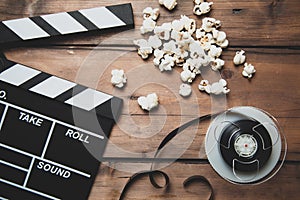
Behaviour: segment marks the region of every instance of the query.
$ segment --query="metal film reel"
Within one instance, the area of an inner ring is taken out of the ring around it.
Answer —
[[[287,147],[285,138],[279,127],[278,123],[274,117],[264,111],[257,108],[246,106],[234,107],[216,117],[209,126],[206,136],[205,150],[210,163],[216,172],[225,179],[233,183],[240,184],[258,184],[267,181],[277,173],[281,167],[285,158]]]

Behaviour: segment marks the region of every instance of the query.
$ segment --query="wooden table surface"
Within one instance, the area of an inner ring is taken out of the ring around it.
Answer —
[[[179,162],[168,163],[167,158],[162,169],[170,176],[170,190],[156,189],[151,186],[148,179],[144,178],[136,182],[126,196],[126,199],[207,199],[208,191],[203,185],[196,183],[186,190],[182,186],[183,180],[192,175],[204,175],[211,183],[215,192],[215,199],[299,199],[300,193],[300,91],[299,63],[300,53],[300,0],[295,0],[214,0],[213,9],[208,16],[213,17],[222,21],[221,30],[225,31],[230,42],[229,47],[223,51],[222,58],[227,62],[219,75],[226,79],[231,92],[225,97],[214,97],[198,91],[197,87],[202,77],[197,78],[192,85],[193,93],[191,97],[184,99],[177,94],[180,83],[179,68],[170,73],[162,73],[152,65],[152,57],[146,61],[142,60],[135,51],[112,50],[101,48],[94,49],[102,42],[114,42],[119,39],[125,41],[143,36],[130,32],[115,36],[111,33],[88,36],[76,36],[44,46],[9,49],[4,52],[8,58],[46,72],[107,92],[124,99],[124,107],[120,119],[111,134],[105,157],[116,157],[121,159],[102,163],[90,196],[91,200],[110,199],[117,200],[123,187],[133,173],[150,167],[147,158],[151,158],[160,141],[173,129],[197,116],[236,106],[253,106],[263,109],[277,118],[286,136],[288,147],[286,161],[277,175],[270,180],[260,185],[234,185],[221,178],[208,163],[197,163],[198,158],[206,158],[204,151],[204,138],[210,121],[191,127],[175,140],[172,147],[174,151],[186,147]],[[133,7],[136,30],[138,31],[142,23],[142,11],[147,6],[160,8],[161,14],[158,24],[178,19],[184,14],[196,20],[199,28],[202,17],[193,16],[193,1],[179,0],[176,9],[170,12],[158,5],[158,0],[114,0],[69,0],[65,1],[53,0],[0,0],[0,20],[4,20],[37,15],[131,2]],[[235,67],[232,62],[235,51],[245,49],[247,56],[247,61],[253,64],[258,71],[250,81],[241,76],[242,67]],[[156,91],[161,102],[159,108],[150,113],[142,111],[137,104],[137,97]],[[110,83],[110,71],[114,68],[123,68],[128,75],[128,84],[123,90],[114,89]],[[121,160],[128,157],[144,158],[143,162]]]

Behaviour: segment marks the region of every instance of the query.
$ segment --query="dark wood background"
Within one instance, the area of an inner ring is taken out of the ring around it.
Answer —
[[[229,47],[224,50],[222,57],[226,62],[225,66],[220,75],[227,80],[231,91],[226,98],[217,98],[199,92],[197,86],[201,78],[196,79],[192,86],[194,91],[190,98],[184,99],[179,96],[177,92],[180,82],[179,76],[180,68],[171,73],[161,73],[151,63],[152,57],[146,61],[141,60],[135,51],[114,51],[118,56],[113,61],[102,48],[94,49],[100,43],[104,41],[109,42],[114,33],[89,36],[76,36],[44,46],[9,49],[4,54],[10,59],[28,65],[40,70],[107,92],[124,99],[124,108],[119,122],[113,129],[105,156],[123,158],[129,157],[124,151],[133,152],[145,158],[144,162],[127,162],[120,160],[113,162],[104,162],[101,166],[90,196],[91,200],[106,199],[118,199],[120,192],[134,171],[148,167],[147,158],[151,157],[151,152],[155,150],[162,138],[179,125],[199,115],[210,113],[214,109],[218,110],[238,106],[246,105],[258,107],[270,113],[277,118],[286,136],[288,144],[288,151],[285,163],[277,175],[265,183],[256,186],[234,185],[221,178],[212,168],[209,164],[196,163],[198,158],[206,158],[203,149],[203,143],[209,121],[194,127],[175,140],[178,148],[189,138],[195,137],[192,143],[181,157],[185,161],[173,163],[162,169],[169,174],[171,183],[168,191],[161,189],[154,189],[146,178],[137,181],[126,196],[127,199],[207,199],[208,190],[200,184],[193,185],[186,192],[181,185],[185,178],[194,175],[204,175],[211,183],[215,191],[215,199],[299,199],[300,193],[300,108],[299,104],[300,94],[299,89],[300,79],[299,75],[300,41],[300,0],[214,0],[213,9],[209,15],[222,21],[222,30],[226,32],[230,43]],[[180,18],[183,14],[196,19],[199,27],[202,18],[192,14],[193,1],[178,0],[178,5],[174,11],[170,12],[159,6],[158,0],[117,0],[113,1],[103,0],[0,0],[0,20],[4,20],[108,5],[131,2],[134,10],[136,30],[140,28],[142,21],[142,11],[146,6],[159,7],[161,12],[158,24]],[[245,49],[247,56],[247,61],[253,64],[258,71],[250,81],[241,76],[242,67],[235,67],[232,62],[235,51]],[[136,99],[151,92],[156,92],[160,100],[160,107],[149,114],[141,110],[138,105]],[[110,72],[112,68],[123,68],[128,74],[128,85],[122,90],[115,90],[110,83]],[[112,148],[113,144],[123,150],[118,152]],[[119,36],[122,41],[127,38],[126,34]],[[143,68],[148,70],[143,74]],[[137,34],[137,38],[143,37]]]

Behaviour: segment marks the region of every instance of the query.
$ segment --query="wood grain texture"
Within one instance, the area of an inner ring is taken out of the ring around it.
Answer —
[[[165,114],[174,115],[179,115],[183,114],[179,106],[183,107],[186,115],[192,115],[210,113],[212,105],[216,106],[218,102],[225,101],[222,109],[240,105],[249,105],[259,107],[271,113],[277,117],[299,117],[299,97],[300,93],[298,89],[299,77],[298,68],[299,66],[298,61],[300,50],[257,48],[243,48],[247,53],[248,62],[253,63],[258,71],[250,81],[240,75],[244,67],[235,67],[231,61],[237,48],[229,48],[224,51],[222,57],[226,62],[224,69],[220,73],[214,73],[210,70],[202,74],[203,78],[210,78],[211,81],[219,79],[220,76],[226,79],[231,92],[227,97],[216,97],[207,95],[198,91],[197,86],[202,78],[198,76],[193,85],[193,93],[190,98],[184,99],[178,95],[178,89],[181,82],[180,77],[180,73],[182,69],[178,68],[171,73],[161,73],[151,62],[152,58],[146,61],[140,59],[136,52],[111,51],[89,48],[83,50],[72,46],[67,48],[54,48],[20,49],[7,52],[7,57],[18,62],[40,69],[44,71],[106,92],[111,93],[124,99],[124,105],[123,114],[146,114],[146,112],[142,111],[136,103],[136,100],[139,96],[149,92],[157,92],[160,97],[161,107],[150,114],[157,115]],[[115,68],[124,68],[128,77],[128,83],[123,90],[113,88],[110,82],[110,71]],[[112,62],[111,57],[117,57]],[[144,78],[139,79],[140,75]]]
[[[10,59],[69,80],[110,93],[123,99],[125,104],[120,119],[112,131],[109,143],[104,156],[122,159],[140,157],[144,159],[151,158],[159,143],[168,133],[180,125],[198,116],[237,106],[246,105],[258,107],[270,113],[276,117],[284,132],[288,143],[287,161],[277,175],[269,181],[258,186],[246,186],[234,185],[219,177],[209,164],[198,164],[190,161],[206,157],[204,150],[204,139],[210,120],[191,127],[173,141],[172,148],[177,148],[177,152],[166,149],[164,157],[169,158],[179,153],[185,161],[172,163],[161,163],[167,165],[162,169],[170,175],[171,183],[169,191],[154,189],[146,178],[137,181],[127,195],[125,199],[207,199],[208,189],[197,183],[187,191],[183,189],[182,183],[187,177],[198,174],[207,177],[215,189],[215,199],[298,199],[300,180],[299,174],[300,166],[300,89],[299,63],[300,49],[300,0],[252,0],[248,1],[234,0],[215,0],[212,12],[208,16],[222,20],[222,30],[226,32],[230,43],[229,48],[225,49],[222,56],[226,63],[222,72],[216,74],[208,70],[201,77],[216,81],[219,77],[225,78],[231,91],[228,96],[214,97],[198,91],[197,86],[201,78],[199,76],[192,85],[193,93],[189,98],[184,99],[178,95],[178,88],[181,82],[179,76],[181,69],[177,68],[171,73],[162,73],[152,65],[152,57],[145,61],[138,56],[132,47],[111,49],[102,44],[115,43],[129,44],[131,39],[143,37],[137,32],[142,23],[142,11],[146,6],[159,7],[161,12],[158,24],[178,19],[184,14],[197,20],[198,27],[203,17],[197,17],[192,14],[193,1],[178,0],[178,6],[171,13],[159,5],[157,0],[132,0],[136,28],[136,32],[119,33],[115,36],[111,33],[88,36],[76,36],[55,42],[47,46],[12,49],[5,51],[5,55]],[[123,3],[127,3],[127,0],[110,1],[106,0],[66,0],[0,0],[0,20],[4,20],[79,9]],[[91,200],[114,200],[118,198],[122,189],[134,171],[149,168],[149,162],[107,161],[102,164],[90,196]],[[256,67],[257,72],[251,81],[241,77],[242,67],[233,66],[232,59],[236,51],[242,49],[246,51],[248,61]],[[150,113],[142,111],[137,104],[137,97],[155,91],[159,96],[160,104],[159,108]],[[110,83],[110,71],[115,68],[123,68],[128,76],[128,83],[123,90],[113,88]]]

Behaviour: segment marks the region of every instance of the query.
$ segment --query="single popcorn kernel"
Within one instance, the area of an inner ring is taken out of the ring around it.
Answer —
[[[175,0],[159,0],[159,4],[164,6],[165,7],[169,10],[173,10],[177,4],[177,1]]]
[[[245,63],[244,65],[244,69],[242,73],[243,76],[247,78],[252,78],[253,75],[256,71],[253,65],[251,64]]]
[[[180,85],[179,94],[184,97],[190,96],[192,92],[192,89],[190,85],[188,84],[183,83],[183,84]]]
[[[156,93],[151,93],[146,96],[142,96],[137,99],[139,106],[144,110],[150,111],[159,105],[159,101],[158,97]]]
[[[143,10],[143,14],[144,20],[148,19],[149,18],[155,21],[157,20],[160,14],[160,12],[158,8],[152,9],[154,8],[148,7]]]
[[[246,59],[245,52],[244,50],[240,50],[242,51],[237,51],[233,59],[233,63],[236,65],[240,65],[244,63]]]
[[[115,69],[111,71],[112,78],[111,79],[111,83],[116,87],[120,88],[124,87],[124,86],[127,81],[127,79],[125,75],[124,70],[121,70]]]
[[[193,13],[199,16],[205,14],[209,13],[211,11],[211,7],[213,4],[213,2],[202,2],[199,4],[197,4],[194,6]]]

